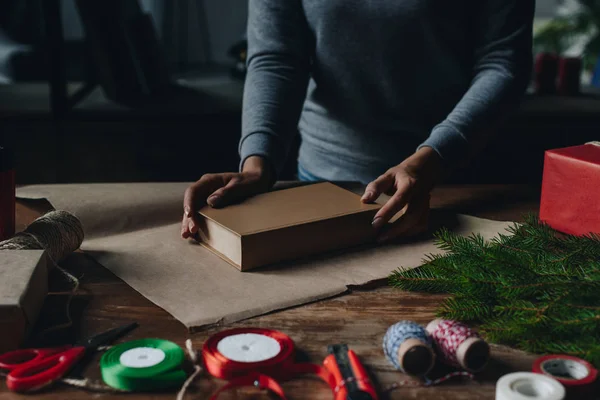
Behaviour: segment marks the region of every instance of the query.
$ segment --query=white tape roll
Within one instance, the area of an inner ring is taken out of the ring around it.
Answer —
[[[281,347],[278,341],[268,336],[252,333],[246,333],[228,336],[218,342],[217,349],[222,355],[231,360],[239,362],[244,362],[248,363],[259,362],[271,359],[278,355],[281,351]]]
[[[544,375],[527,372],[521,372],[505,375],[499,379],[496,386],[496,400],[564,400],[566,393],[564,386],[553,378]]]

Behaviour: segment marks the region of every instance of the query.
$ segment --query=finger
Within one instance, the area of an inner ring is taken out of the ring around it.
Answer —
[[[403,215],[388,228],[378,239],[379,242],[385,242],[402,237],[413,236],[424,232],[428,229],[429,213],[429,197],[418,200],[414,198],[408,205],[405,214]]]
[[[375,229],[380,229],[408,204],[412,195],[412,185],[408,179],[400,183],[396,192],[378,212],[375,216],[372,224]]]
[[[387,173],[382,175],[375,180],[368,184],[362,197],[361,200],[364,203],[368,203],[373,202],[379,198],[381,194],[385,193],[392,189],[394,184],[394,178],[392,174]]]
[[[233,177],[228,181],[226,185],[216,190],[209,196],[206,203],[212,207],[221,207],[229,203],[230,203],[229,198],[231,196],[235,193],[235,187],[241,183],[242,181],[241,177]]]
[[[240,177],[235,177],[229,181],[227,185],[217,190],[212,194],[209,197],[207,201],[211,207],[220,208],[240,201],[256,194],[259,192],[258,183],[252,180],[245,180]]]
[[[184,212],[184,215],[182,219],[181,234],[182,238],[186,239],[190,237],[191,235],[191,233],[189,229],[189,219]]]
[[[182,223],[182,236],[187,237],[195,235],[198,229],[198,210],[206,204],[206,197],[220,187],[226,184],[225,180],[227,176],[221,175],[213,175],[209,174],[202,177],[202,178],[190,186],[185,192],[183,205],[184,209],[184,215]]]
[[[201,194],[200,192],[201,186],[196,183],[186,190],[184,197],[184,212],[182,224],[182,238],[188,238],[196,233],[198,224],[197,217],[197,211],[200,205],[201,201],[199,201]]]

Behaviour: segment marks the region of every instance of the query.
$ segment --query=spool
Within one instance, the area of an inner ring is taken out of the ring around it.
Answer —
[[[273,330],[258,328],[238,328],[223,331],[212,336],[204,343],[202,354],[205,367],[212,376],[229,381],[227,385],[223,386],[210,397],[211,400],[217,399],[222,392],[235,387],[252,386],[270,390],[281,399],[286,399],[283,389],[278,382],[291,379],[301,374],[315,374],[331,387],[335,387],[337,383],[333,381],[330,373],[323,367],[308,363],[295,364],[295,349],[293,340],[283,333]]]
[[[519,372],[506,375],[500,378],[496,385],[496,400],[564,400],[566,395],[565,389],[563,385],[554,379],[548,376],[527,372]]]
[[[413,376],[422,377],[428,374],[434,366],[435,360],[435,354],[433,350],[431,338],[424,328],[412,321],[401,321],[389,327],[383,340],[383,348],[387,359],[400,371]]]
[[[159,390],[181,386],[186,379],[186,374],[181,368],[185,356],[183,350],[173,342],[159,339],[142,339],[117,345],[108,350],[101,358],[100,365],[103,381],[109,386],[117,389],[137,392]]]
[[[582,395],[593,391],[597,382],[598,372],[591,364],[584,360],[579,358],[565,355],[549,355],[538,358],[534,363],[532,370],[536,373],[550,376],[562,384],[571,395]]]
[[[272,330],[256,328],[241,328],[224,331],[210,337],[203,346],[203,359],[208,372],[215,377],[229,380],[246,375],[250,372],[255,371],[277,378],[282,378],[290,368],[294,361],[295,350],[293,340],[281,332]]]
[[[440,354],[442,360],[449,365],[460,368],[470,372],[479,372],[484,369],[489,360],[490,352],[489,345],[467,326],[456,321],[437,319],[428,324],[426,329],[433,339],[436,348]]]
[[[13,237],[0,243],[0,250],[19,250],[34,249],[45,250],[50,258],[54,263],[58,263],[79,248],[83,241],[84,237],[84,233],[82,225],[78,218],[71,214],[65,211],[52,211],[40,217],[30,224],[23,232],[19,232]]]

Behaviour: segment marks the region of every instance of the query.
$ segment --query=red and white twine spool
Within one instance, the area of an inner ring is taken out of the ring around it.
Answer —
[[[471,372],[478,372],[484,368],[489,358],[489,346],[472,330],[464,324],[457,321],[438,319],[429,323],[426,329],[433,339],[437,351],[441,359],[446,363],[452,366],[464,369]]]

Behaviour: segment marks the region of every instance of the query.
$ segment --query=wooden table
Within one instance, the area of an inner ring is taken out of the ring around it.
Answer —
[[[303,357],[318,364],[325,358],[327,344],[347,342],[360,356],[382,389],[407,378],[393,369],[384,358],[381,348],[382,338],[387,328],[398,320],[407,319],[425,324],[434,318],[436,308],[446,296],[404,292],[388,287],[383,282],[375,287],[354,290],[349,294],[256,318],[227,327],[266,327],[283,331],[293,338]],[[200,349],[206,338],[224,327],[189,334],[184,326],[163,310],[153,304],[82,252],[67,259],[62,265],[81,279],[82,285],[73,302],[74,329],[62,335],[62,341],[70,340],[70,336],[90,335],[135,320],[141,325],[129,335],[126,340],[150,337],[158,337],[171,340],[184,347],[185,339],[191,338],[196,349]],[[498,220],[520,220],[525,213],[537,211],[539,203],[539,187],[495,185],[491,186],[477,186],[443,187],[435,190],[432,197],[432,207]],[[508,372],[529,370],[535,357],[515,350],[492,345],[492,360],[485,372],[479,375],[476,382],[455,380],[436,387],[404,387],[383,395],[381,399],[495,399],[495,380]],[[73,399],[109,398],[134,400],[144,398],[157,399],[175,399],[175,392],[147,395],[120,395],[91,393],[64,386],[57,386],[36,396],[37,399]],[[48,298],[37,331],[63,320],[67,288],[56,273],[51,280],[52,293]],[[283,384],[289,399],[332,400],[331,390],[315,378],[303,378]],[[21,229],[50,207],[44,202],[23,202],[17,205],[17,229]],[[203,375],[188,393],[187,399],[206,399],[211,392],[222,385],[221,381]],[[251,388],[224,394],[222,399],[269,399],[267,394]],[[99,379],[98,356],[87,366],[86,377]],[[8,392],[3,381],[0,385],[0,400],[21,399],[25,397]]]

